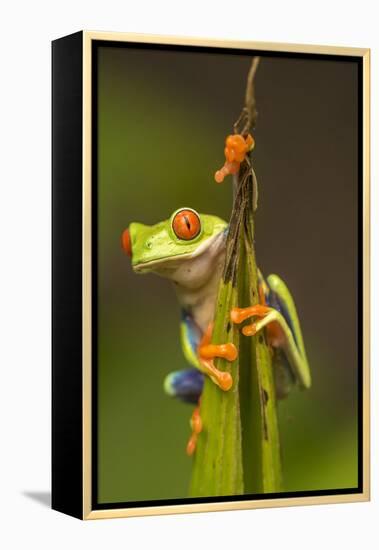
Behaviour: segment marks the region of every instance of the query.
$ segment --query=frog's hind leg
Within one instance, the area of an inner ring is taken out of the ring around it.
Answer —
[[[290,363],[294,374],[302,387],[307,388],[311,387],[311,375],[303,338],[301,327],[294,300],[285,282],[277,275],[272,274],[267,277],[267,282],[270,289],[269,297],[271,304],[282,316],[286,323],[287,329],[286,334],[291,333],[292,337],[292,341],[288,340],[283,348],[289,360],[291,356],[290,350],[286,351],[287,347],[298,351],[293,353],[293,359]]]
[[[192,432],[187,444],[186,451],[190,457],[195,452],[196,448],[198,435],[202,430],[202,422],[200,414],[200,397],[203,389],[204,381],[204,374],[194,367],[179,371],[175,371],[166,376],[164,383],[164,390],[169,395],[177,398],[184,402],[196,405],[190,420],[190,424]]]
[[[309,388],[311,384],[311,378],[298,317],[293,299],[285,283],[276,275],[270,275],[267,279],[267,285],[260,280],[260,296],[263,303],[245,308],[233,308],[230,319],[235,323],[241,323],[251,317],[258,317],[253,323],[242,328],[242,333],[247,336],[256,335],[262,328],[267,328],[267,335],[270,345],[283,351],[296,378],[302,387]]]

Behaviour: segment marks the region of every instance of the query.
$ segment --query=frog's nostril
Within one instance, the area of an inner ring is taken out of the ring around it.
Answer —
[[[122,247],[126,254],[130,257],[132,256],[132,247],[130,233],[129,229],[125,229],[122,234],[121,241],[122,239]]]

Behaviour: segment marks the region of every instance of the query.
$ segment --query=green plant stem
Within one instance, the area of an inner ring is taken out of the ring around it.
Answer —
[[[232,364],[222,359],[214,361],[217,368],[231,372],[234,382],[230,391],[224,392],[208,379],[206,379],[200,407],[203,424],[203,430],[199,437],[194,460],[190,492],[191,496],[215,496],[277,492],[281,490],[281,472],[279,438],[276,408],[276,399],[270,351],[263,332],[250,338],[241,334],[241,326],[231,324],[230,311],[234,306],[245,307],[258,303],[258,280],[254,244],[253,193],[253,179],[250,161],[246,160],[240,169],[228,234],[224,270],[219,289],[215,315],[215,321],[212,342],[217,343],[233,342],[239,351],[239,356]]]
[[[220,359],[217,366],[222,369],[233,373],[234,385],[228,392],[224,392],[209,379],[206,379],[201,400],[201,414],[203,425],[203,430],[198,440],[198,444],[194,459],[193,473],[190,493],[194,496],[229,495],[239,494],[243,492],[242,454],[240,412],[238,385],[238,360],[232,364]],[[236,330],[229,321],[228,309],[230,304],[237,304],[237,290],[230,282],[220,286],[213,336],[213,342],[218,343],[229,341],[236,343],[238,335]]]

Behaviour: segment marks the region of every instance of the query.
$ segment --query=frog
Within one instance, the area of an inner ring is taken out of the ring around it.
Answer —
[[[164,378],[163,388],[168,395],[195,406],[190,419],[191,433],[186,449],[188,455],[194,455],[197,439],[203,428],[199,406],[206,376],[224,392],[230,391],[233,385],[233,374],[217,369],[213,360],[221,357],[232,364],[238,357],[238,351],[233,343],[212,344],[213,321],[219,284],[222,276],[229,227],[227,222],[215,215],[201,214],[191,207],[184,207],[177,210],[167,219],[150,226],[134,221],[122,233],[121,239],[124,252],[130,257],[133,271],[137,274],[153,273],[168,280],[173,284],[180,307],[180,343],[189,368],[173,371]],[[239,325],[250,319],[249,324],[243,324],[241,333],[248,338],[264,331],[272,355],[277,398],[284,398],[295,385],[307,390],[311,385],[311,375],[299,318],[294,300],[285,282],[277,274],[270,274],[265,278],[258,268],[258,287],[259,303],[244,308],[236,307],[230,311],[230,322]]]

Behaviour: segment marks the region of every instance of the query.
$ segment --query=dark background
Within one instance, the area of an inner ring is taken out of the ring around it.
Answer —
[[[231,204],[231,182],[217,186],[212,175],[223,163],[224,140],[242,107],[250,56],[125,48],[101,47],[98,51],[98,281],[99,332],[98,337],[98,483],[99,503],[186,497],[192,462],[185,454],[191,408],[164,395],[161,383],[169,371],[187,367],[179,343],[179,309],[170,283],[153,275],[136,276],[120,247],[120,234],[133,220],[150,224],[168,218],[174,210],[184,205],[229,219]],[[357,234],[358,184],[358,65],[354,62],[328,59],[263,56],[257,75],[256,90],[259,115],[255,138],[254,163],[259,183],[259,206],[256,218],[256,244],[258,263],[264,274],[275,272],[282,276],[295,296],[313,377],[312,389],[305,392],[295,390],[279,407],[285,491],[355,487],[357,483]]]

